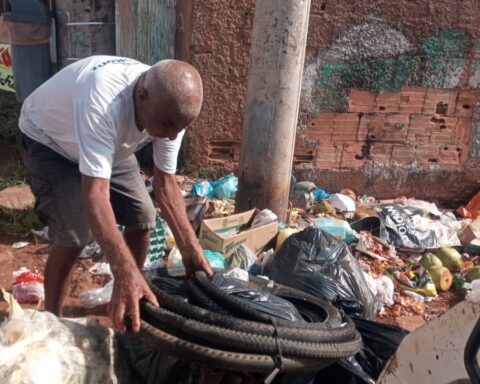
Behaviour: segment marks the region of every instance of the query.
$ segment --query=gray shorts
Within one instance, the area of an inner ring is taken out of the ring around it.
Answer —
[[[30,184],[32,191],[36,198],[35,210],[40,219],[49,227],[49,233],[55,244],[63,246],[84,246],[92,240],[83,207],[81,192],[81,176],[78,164],[67,159],[49,148],[30,138],[18,130],[17,139],[20,152],[30,177]],[[117,223],[129,227],[145,229],[153,227],[155,222],[155,209],[152,201],[147,191],[134,154],[114,166],[110,181],[110,199]]]

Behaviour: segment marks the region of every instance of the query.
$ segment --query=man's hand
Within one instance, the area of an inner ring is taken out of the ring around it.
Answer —
[[[109,315],[114,324],[114,328],[120,332],[125,332],[125,316],[131,316],[132,328],[134,332],[140,331],[140,318],[139,301],[143,299],[158,307],[157,299],[148,286],[145,280],[136,265],[123,267],[116,272],[111,300],[109,306]]]
[[[210,279],[213,275],[213,273],[209,262],[204,255],[201,247],[197,241],[198,246],[195,247],[193,251],[186,254],[182,254],[182,259],[185,267],[186,273],[187,278],[193,275],[197,271],[204,271]]]

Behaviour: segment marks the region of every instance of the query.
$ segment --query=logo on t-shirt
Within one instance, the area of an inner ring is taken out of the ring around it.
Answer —
[[[106,60],[94,66],[92,69],[94,71],[105,66],[109,64],[123,64],[127,65],[138,64],[139,62],[135,60],[126,58],[114,58],[116,59],[112,59]]]

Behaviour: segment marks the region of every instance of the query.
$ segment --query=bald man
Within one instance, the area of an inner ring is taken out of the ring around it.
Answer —
[[[45,269],[45,309],[61,317],[63,304],[68,289],[73,266],[84,246],[91,241],[91,232],[105,254],[115,278],[109,312],[116,329],[123,332],[125,328],[124,315],[130,315],[134,331],[139,331],[139,300],[145,299],[156,306],[157,301],[140,272],[148,252],[150,228],[155,225],[155,210],[144,184],[134,152],[153,140],[154,180],[153,185],[155,197],[167,222],[173,231],[188,274],[198,270],[212,272],[187,218],[185,207],[175,177],[177,158],[184,130],[200,113],[203,95],[201,77],[189,63],[172,60],[161,61],[151,67],[129,58],[109,56],[93,56],[67,66],[33,92],[24,102],[19,120],[18,143],[24,162],[29,172],[31,187],[36,199],[36,213],[48,227],[53,243]],[[117,229],[117,223],[125,226],[124,237]]]

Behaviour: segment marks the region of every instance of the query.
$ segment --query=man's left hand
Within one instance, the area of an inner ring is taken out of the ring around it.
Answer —
[[[213,273],[209,262],[205,256],[204,257],[203,250],[199,244],[193,251],[185,254],[182,253],[182,257],[183,261],[186,271],[186,276],[187,278],[193,275],[197,271],[204,271],[210,279],[213,275]]]

